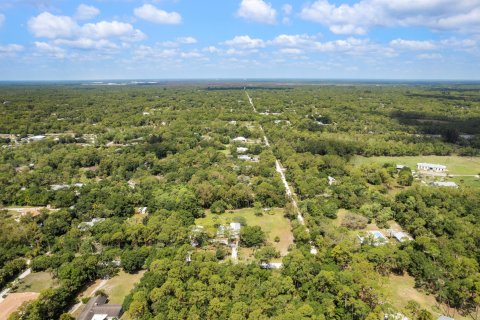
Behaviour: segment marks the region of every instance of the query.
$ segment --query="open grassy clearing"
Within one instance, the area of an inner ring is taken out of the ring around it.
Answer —
[[[84,298],[90,297],[94,295],[96,291],[101,290],[105,292],[108,295],[110,304],[122,304],[124,299],[130,292],[132,290],[136,283],[138,283],[143,276],[146,271],[141,271],[135,274],[128,274],[122,271],[120,271],[117,275],[110,279],[106,280],[99,279],[92,283],[81,292],[78,296],[78,298],[80,301]],[[76,311],[72,313],[72,316],[77,317],[81,314],[86,304],[82,304]]]
[[[137,284],[144,275],[145,271],[141,271],[137,273],[133,274],[129,274],[124,272],[125,271],[120,271],[118,275],[108,280],[106,284],[101,288],[109,297],[109,303],[114,304],[122,304],[124,299],[130,292],[133,288],[135,284]]]
[[[384,291],[387,296],[388,301],[396,308],[402,312],[404,311],[408,301],[413,300],[420,304],[422,308],[425,308],[433,314],[435,319],[441,315],[447,315],[447,310],[445,306],[438,303],[433,295],[428,294],[415,288],[415,282],[414,278],[406,274],[402,276],[394,275],[389,275],[389,280],[384,287]],[[464,317],[455,312],[453,319],[460,320],[468,319],[468,317]],[[450,317],[452,314],[453,310],[450,310]]]
[[[103,280],[99,279],[89,284],[84,288],[84,289],[78,296],[79,300],[80,299],[87,297],[90,297],[94,292],[96,288],[98,288],[102,281]]]
[[[25,302],[35,300],[39,295],[39,293],[33,292],[25,292],[23,293],[12,293],[8,295],[4,301],[0,303],[0,319],[3,320],[8,319],[9,315],[14,312]]]
[[[403,164],[409,167],[413,170],[416,170],[417,163],[422,162],[437,164],[446,165],[449,174],[471,175],[480,174],[480,157],[471,157],[449,156],[415,156],[393,157],[370,157],[354,156],[351,161],[354,165],[359,165],[371,163],[377,163],[381,165],[387,163]]]
[[[20,206],[16,206],[14,207],[8,207],[0,208],[0,210],[7,210],[7,214],[11,215],[14,219],[19,219],[19,218],[28,214],[31,214],[32,216],[36,216],[40,214],[42,209],[49,211],[56,210],[54,209],[50,209],[46,207],[38,207]]]
[[[269,211],[265,211],[262,216],[256,216],[254,208],[243,208],[245,209],[231,210],[221,214],[213,214],[207,211],[205,217],[196,220],[196,225],[201,225],[205,227],[205,231],[214,236],[217,229],[216,225],[227,224],[234,221],[232,220],[236,217],[245,217],[248,226],[260,226],[267,236],[267,242],[275,247],[285,256],[288,252],[288,248],[293,242],[293,236],[291,232],[291,228],[290,221],[283,216],[284,215],[283,208],[273,208]],[[277,235],[280,239],[280,242],[275,242],[274,240]]]
[[[459,185],[463,186],[468,187],[480,188],[480,179],[475,177],[452,177],[448,179],[452,181],[453,181]]]
[[[30,274],[19,282],[18,288],[14,291],[21,293],[26,292],[34,292],[39,293],[46,289],[55,287],[57,285],[57,281],[52,277],[51,273],[47,272],[35,272]]]

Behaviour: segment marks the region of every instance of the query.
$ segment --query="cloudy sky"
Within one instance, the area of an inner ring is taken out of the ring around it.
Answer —
[[[277,78],[450,79],[480,79],[480,0],[220,0],[14,0],[0,0],[0,80],[136,79],[191,78]]]

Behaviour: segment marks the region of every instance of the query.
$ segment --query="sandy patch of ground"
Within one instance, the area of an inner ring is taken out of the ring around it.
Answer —
[[[39,295],[39,293],[31,292],[27,292],[23,293],[13,293],[9,294],[6,298],[0,305],[0,319],[7,319],[10,314],[14,312],[25,302],[35,300]]]

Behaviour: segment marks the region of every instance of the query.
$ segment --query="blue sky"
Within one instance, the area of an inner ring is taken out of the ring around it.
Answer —
[[[480,80],[480,0],[230,0],[83,0],[0,0],[0,80],[134,79],[231,78],[276,78],[450,79]]]

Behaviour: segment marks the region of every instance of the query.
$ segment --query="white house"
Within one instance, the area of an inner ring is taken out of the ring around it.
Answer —
[[[238,152],[236,153],[244,153],[248,151],[248,148],[244,147],[237,147],[236,151]]]
[[[447,169],[447,167],[443,165],[426,163],[417,163],[417,169],[423,171],[424,171],[445,172]]]
[[[230,223],[230,227],[231,235],[234,236],[239,236],[241,228],[241,224],[237,222],[232,222]]]
[[[389,230],[390,236],[395,238],[396,239],[400,242],[404,242],[409,240],[413,240],[411,236],[406,233],[401,231]]]
[[[238,158],[239,160],[243,160],[248,161],[257,162],[259,161],[258,157],[252,157],[248,155],[239,155]]]
[[[66,184],[52,184],[54,185],[50,185],[52,191],[56,191],[66,189],[68,189],[70,186]]]
[[[336,181],[336,179],[330,176],[328,176],[328,183],[330,186],[334,184]]]
[[[92,227],[101,222],[105,221],[105,218],[93,218],[92,220],[87,222],[83,222],[78,225],[78,228],[83,231],[84,231]]]
[[[278,269],[282,268],[282,263],[278,262],[274,262],[266,263],[265,262],[260,264],[260,267],[264,269]]]
[[[238,159],[243,160],[252,161],[252,158],[250,156],[246,155],[242,155],[238,156]]]
[[[431,183],[432,186],[445,187],[458,188],[458,186],[455,182],[449,181],[439,182],[441,181],[436,181]]]
[[[33,136],[29,138],[32,141],[40,141],[46,138],[46,136],[44,135],[35,135],[37,136]]]
[[[232,141],[237,142],[241,142],[246,143],[247,141],[248,140],[244,137],[240,136],[241,137],[237,137],[232,140]]]

